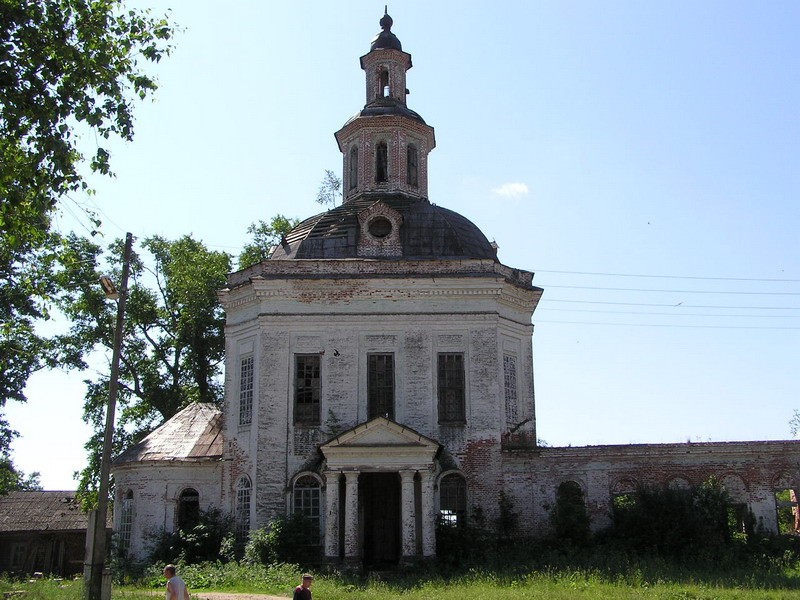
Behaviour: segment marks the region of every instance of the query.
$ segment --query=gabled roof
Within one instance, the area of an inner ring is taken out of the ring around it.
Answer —
[[[0,533],[36,531],[79,531],[87,529],[88,515],[82,511],[74,491],[13,491],[4,496],[0,496]]]
[[[329,469],[393,470],[406,468],[413,469],[427,468],[431,465],[440,447],[439,443],[408,427],[397,423],[384,417],[377,417],[339,435],[321,446],[320,449],[326,459]]]
[[[223,451],[222,431],[223,419],[222,412],[214,405],[206,403],[193,403],[168,420],[140,442],[129,448],[113,461],[114,466],[133,462],[150,461],[197,461],[221,459]]]

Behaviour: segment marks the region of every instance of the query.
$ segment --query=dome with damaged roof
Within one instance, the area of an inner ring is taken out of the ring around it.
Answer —
[[[364,236],[385,235],[385,232],[363,231],[359,216],[378,204],[382,204],[399,214],[397,235],[401,250],[395,258],[410,259],[484,259],[497,260],[495,248],[476,225],[458,213],[432,204],[426,199],[412,198],[402,194],[365,194],[359,198],[305,220],[292,230],[272,254],[271,259],[342,259],[363,257],[359,252],[359,242]]]

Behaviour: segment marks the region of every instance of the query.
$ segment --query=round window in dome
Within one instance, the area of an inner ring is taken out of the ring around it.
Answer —
[[[376,238],[384,238],[392,232],[392,223],[385,217],[379,216],[370,221],[368,225],[368,230],[371,235]]]

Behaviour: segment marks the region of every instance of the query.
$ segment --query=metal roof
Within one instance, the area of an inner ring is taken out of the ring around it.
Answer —
[[[160,426],[140,442],[130,447],[113,461],[114,465],[143,461],[206,460],[216,460],[222,457],[223,449],[222,432],[223,416],[221,410],[213,404],[201,403],[192,403]]]
[[[276,248],[270,259],[329,259],[358,258],[358,241],[360,233],[358,215],[379,202],[385,204],[402,215],[403,223],[400,229],[400,239],[402,247],[402,259],[486,259],[497,260],[495,249],[476,225],[463,216],[451,210],[431,204],[427,199],[414,198],[403,194],[366,193],[330,210],[303,221],[286,236],[285,243]]]

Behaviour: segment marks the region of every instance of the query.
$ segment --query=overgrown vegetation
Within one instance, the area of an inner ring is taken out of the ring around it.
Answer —
[[[308,565],[318,564],[322,558],[321,546],[316,542],[319,537],[316,524],[301,514],[297,513],[292,515],[275,519],[267,527],[251,532],[244,554],[245,560],[250,563],[266,565],[280,563],[290,563]]]
[[[287,595],[305,569],[318,572],[314,595],[331,600],[354,598],[415,600],[432,597],[457,600],[475,596],[489,600],[514,597],[552,600],[590,598],[682,600],[773,599],[796,597],[800,592],[800,537],[792,535],[773,536],[757,533],[748,517],[732,507],[723,487],[714,479],[689,490],[642,488],[616,499],[614,527],[592,537],[579,485],[559,487],[551,513],[551,539],[521,539],[517,530],[518,514],[510,497],[498,494],[498,516],[489,520],[477,506],[469,519],[441,521],[437,528],[437,559],[386,573],[339,572],[320,562],[320,546],[308,543],[315,538],[312,523],[299,515],[276,520],[267,528],[252,533],[243,556],[236,560],[229,551],[229,522],[219,513],[204,514],[193,531],[163,538],[162,554],[153,554],[150,565],[125,581],[136,583],[114,591],[115,598],[146,598],[163,586],[162,563],[178,561],[181,574],[193,590]],[[43,596],[32,592],[27,597],[54,600],[80,598],[76,592],[56,591],[42,582]],[[0,594],[12,584],[0,584]]]

